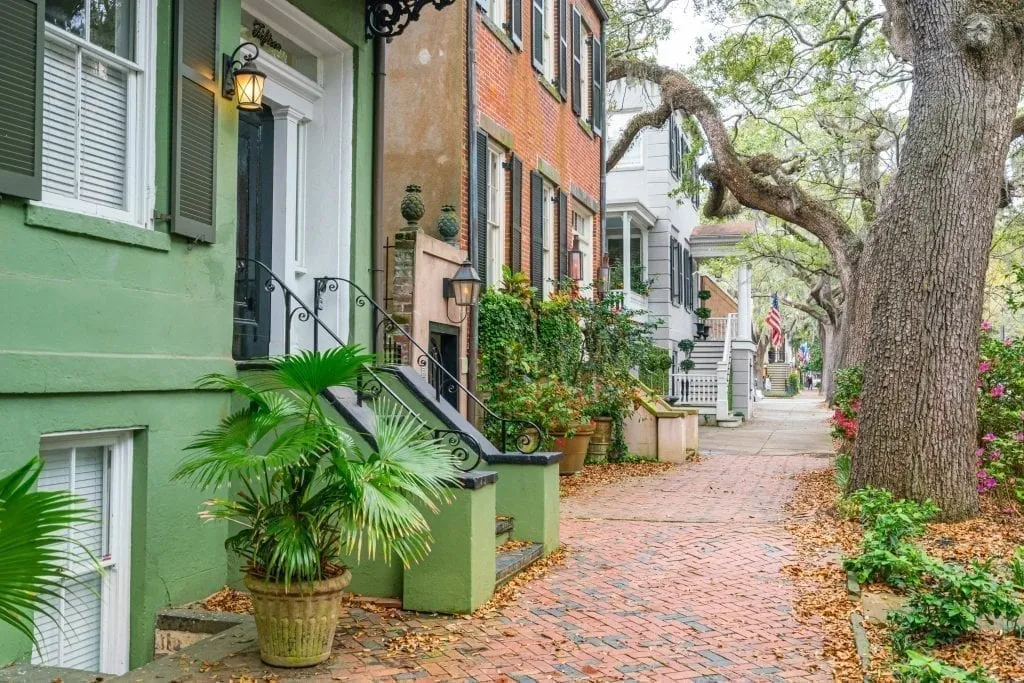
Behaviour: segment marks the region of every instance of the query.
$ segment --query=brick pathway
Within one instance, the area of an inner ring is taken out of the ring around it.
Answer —
[[[788,400],[776,399],[759,404],[759,419],[740,429],[702,429],[704,462],[676,468],[663,476],[632,480],[564,502],[561,538],[571,551],[566,564],[525,587],[518,601],[487,618],[463,619],[400,614],[401,621],[356,609],[343,621],[336,644],[336,655],[325,667],[283,675],[281,680],[451,680],[504,681],[565,680],[831,681],[827,664],[819,660],[820,634],[799,625],[790,613],[794,591],[779,569],[794,559],[793,543],[785,531],[783,504],[792,493],[794,472],[825,466],[823,455],[830,451],[824,412],[815,396]],[[205,673],[185,674],[177,680],[237,680],[242,673],[258,678],[267,672],[253,650],[221,662]],[[431,652],[408,658],[389,657],[382,644],[406,631],[420,629],[447,638]]]

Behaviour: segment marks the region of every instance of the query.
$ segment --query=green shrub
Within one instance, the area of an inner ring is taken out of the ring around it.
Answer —
[[[580,329],[578,318],[570,302],[562,299],[555,299],[542,302],[538,305],[537,324],[537,340],[540,371],[546,375],[552,375],[570,384],[577,384],[583,358],[583,334]]]
[[[859,366],[851,366],[837,371],[835,377],[835,405],[844,410],[851,410],[854,402],[859,402],[863,387],[863,369]]]
[[[1014,622],[1021,617],[1022,607],[1011,584],[996,577],[992,571],[992,560],[984,563],[974,562],[969,570],[954,564],[936,565],[930,571],[935,582],[926,589],[914,591],[906,609],[890,615],[889,620],[893,627],[892,642],[897,652],[905,652],[915,646],[923,645],[930,647],[949,643],[966,634],[977,630],[980,621],[999,618]]]
[[[657,393],[663,395],[667,394],[669,390],[669,373],[672,363],[670,352],[666,349],[650,344],[643,355],[638,370],[639,377],[642,382]]]
[[[791,371],[787,378],[787,390],[789,394],[794,395],[799,394],[801,387],[801,377],[798,371]]]
[[[969,683],[995,683],[995,679],[990,678],[984,669],[979,667],[969,671],[958,667],[949,665],[935,658],[911,650],[906,652],[907,661],[896,665],[894,670],[897,680],[912,683],[943,683],[947,681],[953,681]]]
[[[844,561],[844,568],[852,572],[860,583],[883,582],[898,588],[903,588],[918,585],[923,575],[934,567],[937,562],[909,540],[923,533],[926,523],[937,515],[939,509],[929,502],[922,504],[905,500],[895,501],[889,491],[869,487],[851,494],[848,501],[859,507],[861,520],[866,529],[862,542],[861,553]]]
[[[529,364],[536,351],[536,331],[532,311],[516,296],[488,289],[481,298],[479,304],[479,353],[481,381],[485,384],[505,381],[511,376],[521,376],[529,371]]]
[[[845,492],[848,487],[851,473],[852,461],[850,454],[846,453],[842,453],[836,457],[835,466],[835,480],[837,485],[841,492]]]

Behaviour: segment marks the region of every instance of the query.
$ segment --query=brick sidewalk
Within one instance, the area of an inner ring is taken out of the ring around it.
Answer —
[[[819,660],[820,634],[798,624],[790,613],[794,590],[779,569],[794,560],[793,544],[785,530],[783,505],[794,489],[793,472],[826,466],[821,454],[829,451],[825,414],[811,398],[762,402],[759,420],[740,429],[703,429],[705,461],[676,468],[664,475],[625,482],[564,502],[561,538],[569,549],[567,562],[524,588],[518,601],[485,618],[424,617],[403,612],[389,618],[355,609],[341,622],[333,659],[323,666],[300,672],[276,672],[284,680],[453,680],[500,681],[567,680],[831,681],[827,664]],[[202,673],[183,662],[182,680],[238,680],[244,674],[258,679],[268,672],[253,650],[210,666]],[[389,657],[384,643],[404,633],[421,631],[445,638],[431,652],[409,657]]]

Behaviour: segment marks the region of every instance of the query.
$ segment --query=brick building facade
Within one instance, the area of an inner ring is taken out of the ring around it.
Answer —
[[[602,252],[602,136],[604,128],[604,60],[602,44],[605,13],[597,0],[469,0],[462,0],[438,13],[428,9],[387,52],[387,112],[385,116],[385,208],[392,238],[402,228],[397,209],[406,184],[421,185],[426,209],[424,233],[437,235],[434,225],[444,203],[457,205],[461,226],[459,242],[489,287],[500,283],[502,264],[527,274],[536,288],[548,294],[557,278],[570,275],[568,253],[577,238],[586,263],[580,277],[586,286],[594,281]]]

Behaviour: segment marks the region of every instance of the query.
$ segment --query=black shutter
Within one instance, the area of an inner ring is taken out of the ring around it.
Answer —
[[[475,232],[476,243],[474,249],[476,269],[485,287],[488,280],[487,274],[488,250],[488,191],[488,135],[482,131],[477,131],[476,136],[477,175],[476,184],[477,206]]]
[[[531,38],[532,46],[532,63],[534,68],[538,71],[543,73],[543,46],[544,42],[543,38],[544,30],[544,3],[551,0],[532,0]]]
[[[44,0],[0,0],[0,102],[0,193],[35,200],[41,199],[41,173],[44,16]]]
[[[567,196],[564,191],[559,191],[558,197],[557,216],[558,214],[559,244],[558,248],[559,260],[558,278],[560,283],[562,278],[569,276],[568,259],[568,253],[569,249],[568,240],[568,233]]]
[[[568,30],[568,4],[567,0],[559,0],[558,9],[558,32],[559,38],[558,61],[558,74],[557,76],[559,92],[564,101],[568,94],[568,79],[571,66],[571,57],[569,53]]]
[[[591,57],[592,61],[592,85],[591,114],[592,127],[595,133],[600,136],[603,126],[604,92],[603,74],[604,70],[604,52],[602,43],[595,34],[592,43]]]
[[[530,261],[531,285],[535,288],[537,297],[541,298],[543,294],[544,277],[543,272],[543,230],[544,214],[543,181],[539,173],[531,170],[530,179],[530,199],[531,205],[530,218],[531,246]]]
[[[508,27],[511,39],[515,46],[522,49],[522,0],[510,0],[510,15],[508,23]]]
[[[682,286],[684,293],[685,308],[692,310],[694,306],[693,279],[692,261],[690,257],[690,251],[683,249],[683,281]]]
[[[512,155],[511,164],[511,210],[510,214],[511,230],[511,268],[513,272],[520,272],[522,268],[522,162],[516,155]]]
[[[582,75],[581,53],[582,51],[582,27],[581,16],[578,10],[573,6],[572,13],[572,110],[578,117],[581,113]]]
[[[674,117],[670,116],[668,129],[669,139],[669,150],[670,172],[677,180],[679,176],[679,151],[678,146],[679,140],[676,128]]]
[[[671,299],[674,303],[678,302],[678,279],[677,275],[678,259],[678,244],[675,238],[670,238],[670,285]]]
[[[214,242],[216,237],[215,205],[216,147],[216,134],[219,93],[218,74],[218,4],[216,0],[177,0],[175,4],[175,39],[172,159],[173,159],[171,232],[204,242]]]

